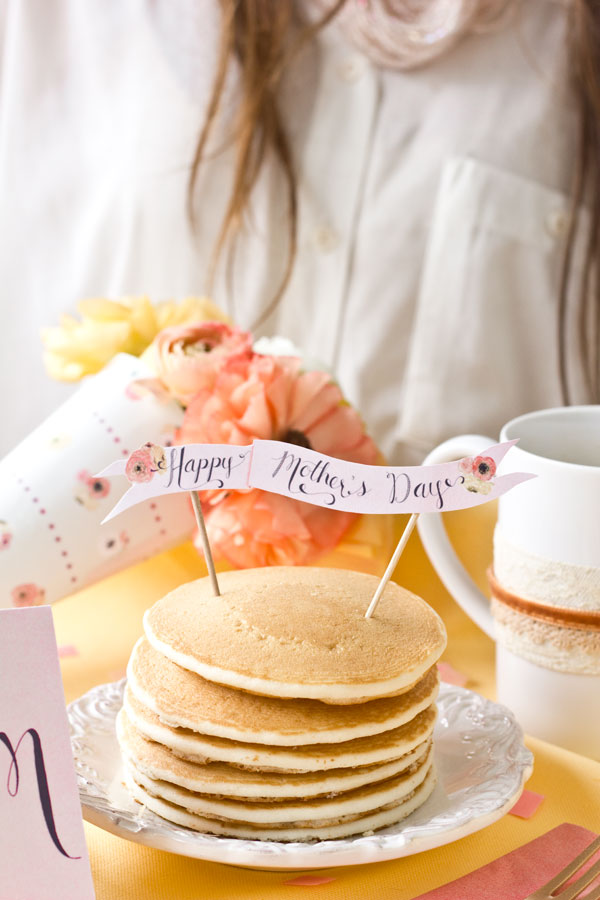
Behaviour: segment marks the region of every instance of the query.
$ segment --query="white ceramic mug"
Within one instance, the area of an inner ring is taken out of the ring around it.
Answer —
[[[500,465],[499,473],[534,472],[537,476],[503,495],[498,502],[498,517],[494,537],[494,562],[491,574],[493,604],[480,592],[454,553],[439,515],[429,514],[419,517],[419,531],[426,550],[444,585],[476,623],[497,642],[496,667],[498,700],[513,709],[525,732],[600,760],[600,405],[540,410],[514,419],[501,428],[500,441],[519,439]],[[423,463],[427,465],[477,455],[496,440],[478,435],[465,435],[450,439],[433,450]]]

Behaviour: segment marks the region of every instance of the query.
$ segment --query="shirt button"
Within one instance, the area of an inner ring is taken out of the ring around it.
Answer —
[[[339,236],[327,225],[320,225],[315,229],[314,236],[314,241],[318,249],[325,253],[331,252],[336,249],[339,244]]]
[[[356,81],[364,74],[366,67],[366,62],[361,56],[353,56],[345,59],[340,62],[337,67],[338,74],[343,80],[351,83]]]
[[[546,217],[546,227],[548,232],[554,237],[562,237],[567,234],[570,224],[570,214],[564,209],[556,208],[558,209],[551,210]]]

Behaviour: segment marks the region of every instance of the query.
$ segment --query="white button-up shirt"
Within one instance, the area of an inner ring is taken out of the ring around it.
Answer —
[[[283,334],[331,369],[392,462],[416,463],[439,440],[468,430],[497,435],[504,420],[533,408],[560,404],[556,324],[560,259],[568,226],[568,192],[574,157],[575,120],[566,77],[564,5],[554,0],[526,0],[514,21],[496,32],[470,35],[429,65],[410,71],[383,70],[355,51],[333,22],[297,60],[286,80],[281,102],[298,172],[299,222],[298,250],[291,281],[281,302],[259,328],[261,334]],[[202,167],[197,190],[198,228],[194,233],[187,218],[185,199],[190,163],[212,85],[218,34],[217,4],[192,0],[52,0],[10,0],[4,13],[0,97],[0,260],[3,324],[1,331],[2,450],[10,449],[69,389],[51,383],[43,373],[38,332],[85,297],[144,293],[158,299],[205,293],[211,251],[229,192],[233,150],[228,147]],[[286,183],[270,158],[263,167],[237,248],[231,279],[221,270],[212,295],[245,328],[259,320],[280,281],[287,253]],[[233,72],[226,103],[236,96]]]

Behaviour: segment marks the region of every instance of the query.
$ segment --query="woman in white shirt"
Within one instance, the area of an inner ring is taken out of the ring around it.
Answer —
[[[147,293],[155,299],[208,292],[242,325],[263,334],[283,334],[332,370],[391,461],[416,464],[436,442],[464,430],[496,434],[505,419],[536,407],[597,400],[596,279],[583,277],[600,253],[598,221],[600,17],[591,0],[493,0],[426,3],[422,16],[413,4],[374,0],[284,2],[172,0],[87,0],[9,3],[4,22],[0,132],[0,176],[4,336],[1,360],[6,451],[60,399],[56,389],[42,374],[37,331],[84,297]],[[590,192],[592,212],[574,217],[570,197],[576,173],[575,210]]]

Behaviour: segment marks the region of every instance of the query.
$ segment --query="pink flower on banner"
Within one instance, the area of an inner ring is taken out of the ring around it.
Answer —
[[[490,481],[496,472],[496,464],[493,458],[477,456],[473,461],[473,473],[479,478],[484,481]]]
[[[152,369],[171,394],[186,406],[197,393],[212,387],[219,371],[225,364],[246,363],[252,356],[252,335],[219,321],[170,327],[161,331],[142,358]]]
[[[28,607],[42,605],[45,600],[45,590],[32,583],[26,583],[18,586],[13,589],[11,594],[14,607]]]
[[[377,450],[356,411],[346,404],[339,388],[325,372],[302,372],[298,358],[255,355],[244,364],[225,365],[211,388],[200,391],[186,410],[183,424],[176,434],[178,443],[221,443],[250,444],[254,438],[280,440],[338,458],[368,464],[376,462]],[[355,519],[356,514],[318,507],[275,494],[254,489],[247,492],[203,492],[206,523],[213,551],[237,567],[248,567],[275,564],[307,564],[336,545]]]
[[[128,459],[126,466],[126,475],[129,481],[133,483],[144,483],[152,480],[154,473],[153,459],[150,453],[147,449],[140,449],[133,452]]]
[[[473,473],[473,458],[465,457],[459,461],[459,471],[465,475],[469,475]]]
[[[496,464],[492,457],[486,457],[478,456],[474,458],[464,458],[459,461],[459,471],[466,476],[474,476],[478,479],[484,481],[489,481],[496,474]]]

